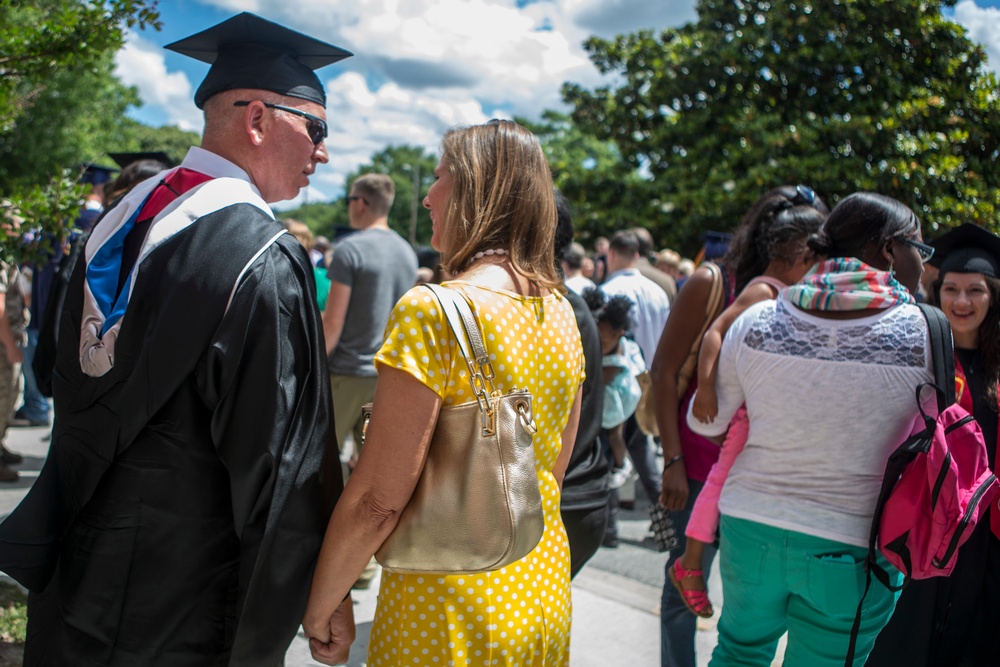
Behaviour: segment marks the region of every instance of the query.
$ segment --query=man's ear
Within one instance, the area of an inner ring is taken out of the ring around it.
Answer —
[[[266,112],[267,110],[261,101],[253,101],[246,108],[244,116],[244,127],[247,134],[254,146],[259,146],[263,144],[266,132],[271,128],[272,116]]]

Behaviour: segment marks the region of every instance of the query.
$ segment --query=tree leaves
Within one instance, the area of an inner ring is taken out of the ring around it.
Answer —
[[[929,235],[936,235],[937,229],[971,221],[997,229],[1000,172],[994,169],[1000,134],[1000,114],[994,77],[983,70],[985,51],[967,40],[962,29],[940,14],[947,2],[908,0],[843,0],[831,3],[701,0],[698,21],[657,35],[647,31],[606,40],[592,38],[586,45],[598,70],[615,78],[616,84],[590,90],[571,84],[564,86],[564,99],[573,106],[572,119],[582,132],[615,142],[629,165],[646,167],[651,177],[648,187],[668,204],[669,214],[645,221],[658,238],[693,253],[706,229],[732,229],[752,202],[768,189],[786,183],[809,183],[830,202],[857,190],[875,190],[907,202],[923,218]]]

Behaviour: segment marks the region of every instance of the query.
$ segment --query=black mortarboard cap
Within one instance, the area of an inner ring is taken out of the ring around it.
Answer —
[[[176,165],[174,162],[164,151],[147,151],[143,152],[128,152],[108,153],[108,156],[112,158],[122,169],[135,162],[143,160],[152,160],[163,164],[170,168]]]
[[[81,183],[93,185],[101,185],[113,179],[113,173],[120,170],[115,167],[99,165],[95,163],[85,163],[81,165],[83,172],[80,178]]]
[[[959,227],[948,232],[931,244],[935,249],[935,253],[929,262],[932,265],[938,267],[941,274],[949,272],[970,273],[979,273],[996,278],[1000,278],[1000,237],[981,227],[971,223],[965,223]]]
[[[166,46],[165,48],[213,65],[196,93],[194,101],[198,108],[203,108],[206,101],[215,94],[232,89],[245,88],[265,90],[314,102],[325,106],[325,93],[319,79],[313,71],[353,55],[348,51],[313,38],[247,12],[244,12],[199,33]]]

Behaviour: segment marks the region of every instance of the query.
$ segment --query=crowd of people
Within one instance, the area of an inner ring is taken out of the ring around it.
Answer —
[[[957,400],[980,424],[991,469],[997,470],[998,388],[1000,381],[1000,237],[969,223],[926,245],[918,217],[900,201],[872,192],[847,193],[831,211],[808,185],[782,185],[762,194],[729,236],[712,235],[696,263],[657,245],[643,226],[593,240],[593,251],[574,241],[571,207],[556,190],[538,138],[513,121],[499,120],[445,132],[434,182],[423,201],[433,225],[432,249],[415,250],[387,224],[395,189],[389,176],[366,173],[350,183],[346,201],[352,233],[331,244],[294,220],[276,221],[269,204],[294,197],[327,155],[326,94],[314,71],[352,54],[245,12],[168,48],[213,62],[194,99],[205,115],[204,140],[175,168],[164,155],[116,155],[122,172],[90,166],[85,177],[93,187],[72,235],[51,261],[30,267],[0,266],[0,428],[53,424],[49,457],[26,498],[0,525],[0,569],[30,590],[25,665],[278,665],[301,624],[316,661],[344,663],[356,635],[351,589],[370,582],[380,551],[408,519],[444,410],[473,407],[485,437],[497,437],[495,399],[524,391],[519,426],[529,434],[544,530],[525,556],[493,569],[385,569],[368,643],[367,665],[568,665],[572,614],[570,581],[601,546],[618,547],[619,489],[635,475],[652,505],[668,509],[679,539],[665,559],[660,624],[661,665],[694,667],[696,619],[717,614],[705,577],[718,554],[725,595],[711,665],[770,665],[780,636],[788,634],[785,665],[842,665],[853,641],[855,665],[986,665],[1000,659],[991,633],[1000,623],[1000,510],[991,506],[964,545],[952,576],[912,583],[903,593],[864,582],[869,534],[886,460],[919,418],[915,387],[934,380],[930,336],[917,300],[939,304],[954,331]],[[473,310],[459,328],[431,283],[439,283]],[[0,481],[16,480],[20,456],[0,449]],[[20,239],[30,225],[5,207],[5,234]],[[488,351],[470,360],[460,329]],[[894,584],[902,575],[879,555]]]

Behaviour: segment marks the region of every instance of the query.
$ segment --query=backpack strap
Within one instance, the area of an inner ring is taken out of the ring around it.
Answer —
[[[866,579],[864,592],[859,602],[851,632],[845,667],[853,667],[857,640],[860,629],[863,604],[871,585],[873,575],[890,591],[900,591],[908,585],[910,577],[904,573],[904,579],[901,585],[893,587],[888,572],[877,562],[876,549],[880,526],[885,504],[907,465],[912,461],[920,447],[916,447],[915,439],[929,439],[932,435],[933,422],[923,412],[920,399],[922,390],[928,383],[922,383],[916,389],[917,406],[928,426],[925,432],[909,437],[890,455],[879,494],[874,509],[865,564]],[[937,396],[939,414],[955,402],[955,367],[952,334],[950,324],[941,310],[921,302],[918,306],[926,321],[930,342],[928,353],[931,359]]]
[[[938,394],[939,414],[955,402],[955,370],[954,351],[951,326],[943,312],[937,308],[921,302],[918,306],[926,319],[930,341],[930,352],[933,364],[934,382],[942,392]]]

